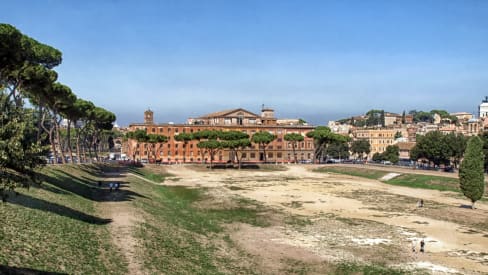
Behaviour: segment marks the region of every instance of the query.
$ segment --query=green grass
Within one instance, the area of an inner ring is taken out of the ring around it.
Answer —
[[[144,257],[144,264],[150,273],[181,274],[232,274],[237,273],[253,274],[252,270],[244,267],[235,259],[219,255],[220,248],[213,242],[219,239],[224,232],[224,224],[235,222],[247,223],[257,226],[267,226],[267,219],[263,216],[265,209],[252,201],[243,199],[234,201],[232,205],[217,208],[201,206],[207,200],[211,200],[205,194],[205,189],[193,189],[176,186],[161,186],[148,184],[134,179],[132,186],[137,192],[141,192],[145,197],[134,201],[135,205],[147,213],[146,221],[137,231],[137,238],[141,240]]]
[[[328,173],[332,173],[343,174],[353,176],[366,178],[371,179],[379,179],[389,173],[385,171],[383,171],[364,168],[348,167],[321,167],[313,170],[315,172]]]
[[[151,181],[159,183],[163,183],[167,177],[171,177],[172,175],[168,173],[155,173],[150,170],[146,168],[131,167],[130,169],[129,167],[129,171],[133,173],[143,177]]]
[[[443,191],[447,191],[460,192],[459,187],[459,180],[455,178],[451,178],[435,176],[415,174],[404,174],[387,181],[386,183],[394,185],[406,186],[414,188],[430,189]]]
[[[459,187],[459,181],[455,178],[436,176],[417,174],[404,174],[384,182],[388,184],[411,187],[412,188],[429,189],[433,190],[446,191],[460,192]],[[329,172],[354,176],[372,179],[380,179],[389,173],[388,171],[382,171],[373,169],[349,167],[322,167],[314,170],[316,172],[324,172],[329,173]]]
[[[110,221],[97,215],[95,207],[98,189],[95,185],[95,176],[99,171],[93,166],[83,166],[81,170],[67,164],[66,166],[52,166],[42,170],[44,181],[40,187],[32,187],[28,190],[24,189],[18,189],[19,195],[10,197],[7,203],[0,204],[0,215],[2,219],[2,225],[0,229],[0,264],[12,268],[26,268],[41,271],[70,273],[68,274],[127,273],[126,264],[117,249],[111,245],[108,229]]]

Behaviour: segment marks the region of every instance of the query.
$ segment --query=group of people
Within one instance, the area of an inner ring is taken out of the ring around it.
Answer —
[[[110,182],[109,184],[110,192],[112,192],[115,188],[115,191],[119,190],[120,186],[120,182]],[[98,181],[98,187],[102,187],[102,182],[100,181]]]
[[[116,191],[119,190],[120,184],[119,182],[115,182],[114,184],[114,182],[110,182],[109,184],[110,190],[111,192],[114,188]]]
[[[426,252],[425,251],[425,242],[423,238],[420,242],[420,247],[419,251],[422,253]],[[412,252],[416,253],[416,242],[414,241],[412,241]]]

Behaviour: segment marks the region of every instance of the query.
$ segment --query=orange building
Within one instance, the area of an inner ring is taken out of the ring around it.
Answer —
[[[204,130],[239,131],[247,133],[251,138],[253,134],[262,131],[268,131],[278,137],[266,147],[267,162],[293,162],[294,160],[292,144],[284,140],[285,133],[298,133],[304,136],[304,141],[298,143],[295,148],[295,152],[299,161],[313,161],[314,148],[313,139],[306,137],[306,133],[314,130],[314,126],[302,125],[279,124],[272,109],[263,108],[260,116],[244,109],[236,109],[218,112],[195,118],[189,118],[186,124],[154,124],[153,111],[147,110],[144,114],[144,123],[134,123],[129,125],[129,131],[144,130],[149,134],[156,134],[168,137],[168,142],[154,145],[146,143],[139,143],[134,140],[127,140],[123,147],[123,151],[131,160],[152,161],[153,156],[165,163],[180,163],[210,161],[209,154],[203,155],[197,146],[198,140],[193,140],[188,142],[176,141],[174,137],[180,133],[193,133]],[[251,147],[243,150],[242,162],[261,162],[265,160],[264,153],[257,144],[253,143]],[[226,162],[233,159],[232,154],[229,150],[222,149],[214,157],[214,162]]]

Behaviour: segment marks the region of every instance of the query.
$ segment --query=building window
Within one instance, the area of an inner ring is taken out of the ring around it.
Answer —
[[[271,152],[269,153],[268,154],[268,158],[273,158],[273,153]]]
[[[241,159],[243,159],[247,157],[247,154],[246,153],[242,153]]]
[[[224,120],[224,124],[228,125],[231,124],[231,119],[229,118],[225,118]]]
[[[250,158],[253,159],[255,158],[255,153],[251,152],[253,153],[250,153]]]
[[[282,153],[280,152],[277,153],[277,158],[282,158]]]

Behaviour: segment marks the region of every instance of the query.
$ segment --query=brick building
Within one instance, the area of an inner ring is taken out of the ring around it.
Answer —
[[[134,123],[129,125],[129,131],[144,130],[149,134],[157,134],[169,137],[166,143],[157,144],[154,148],[150,148],[151,144],[138,142],[134,140],[129,140],[124,143],[123,150],[131,160],[147,160],[152,161],[150,155],[155,154],[156,158],[166,163],[195,162],[209,161],[208,153],[205,157],[197,146],[198,140],[193,140],[188,142],[176,141],[174,137],[180,133],[192,133],[204,130],[241,131],[247,133],[251,138],[253,134],[262,131],[268,131],[278,137],[266,147],[267,162],[292,162],[294,158],[292,145],[283,139],[286,133],[298,133],[304,136],[304,141],[298,143],[295,149],[298,161],[308,161],[313,159],[314,148],[313,139],[305,137],[307,132],[314,130],[314,126],[287,123],[279,124],[272,109],[263,107],[261,116],[241,108],[212,113],[196,118],[191,118],[184,124],[154,124],[153,111],[147,110],[144,114],[144,123]],[[259,162],[264,161],[264,153],[256,143],[244,151],[242,162]],[[232,155],[230,151],[222,149],[215,156],[214,162],[226,162],[232,159]]]

